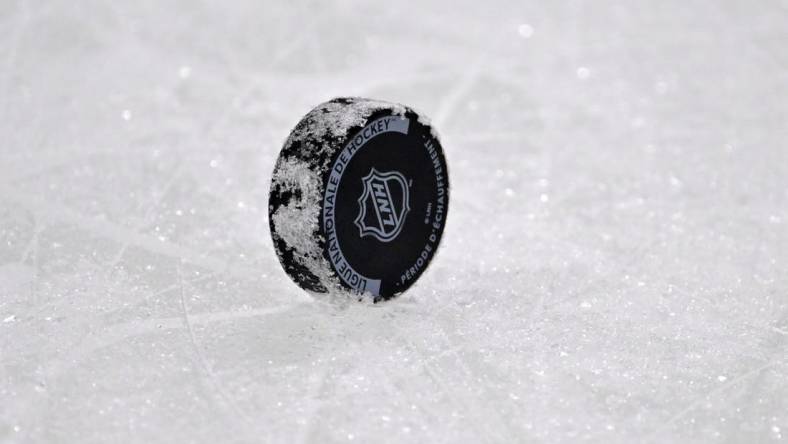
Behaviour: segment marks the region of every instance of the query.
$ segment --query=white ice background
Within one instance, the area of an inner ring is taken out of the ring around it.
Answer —
[[[424,442],[770,442],[788,439],[788,7],[785,1],[533,1],[355,2],[0,0],[0,442],[205,442]],[[266,194],[277,153],[292,126],[315,104],[338,95],[361,95],[408,104],[433,117],[449,159],[453,198],[442,248],[424,278],[398,301],[374,305],[317,302],[290,282],[278,264],[268,232]]]

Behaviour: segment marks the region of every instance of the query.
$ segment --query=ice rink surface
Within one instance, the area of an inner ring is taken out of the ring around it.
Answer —
[[[1,0],[0,5],[0,442],[233,442],[425,442],[774,442],[788,439],[788,5],[784,1],[536,2],[261,2]],[[334,304],[312,298],[291,283],[278,264],[268,232],[267,199],[270,176],[279,148],[293,125],[315,104],[338,95],[361,95],[410,104],[434,119],[449,159],[453,196],[442,249],[423,279],[398,301],[374,305]]]

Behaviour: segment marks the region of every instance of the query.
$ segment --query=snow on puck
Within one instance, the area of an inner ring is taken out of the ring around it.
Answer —
[[[449,199],[449,187],[447,165],[438,137],[428,121],[411,109],[401,105],[361,98],[337,98],[316,107],[297,124],[282,148],[273,173],[269,199],[269,224],[274,245],[283,268],[298,285],[309,291],[322,293],[345,290],[360,295],[371,295],[374,301],[391,298],[408,289],[423,273],[437,251],[446,221]]]

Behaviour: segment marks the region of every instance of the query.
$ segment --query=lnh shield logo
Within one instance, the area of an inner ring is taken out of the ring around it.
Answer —
[[[358,199],[360,210],[355,222],[359,229],[361,237],[372,236],[382,242],[389,242],[395,239],[402,229],[406,215],[410,209],[409,205],[408,186],[405,178],[401,173],[394,171],[382,173],[372,168],[369,174],[362,179],[364,188],[361,197]]]

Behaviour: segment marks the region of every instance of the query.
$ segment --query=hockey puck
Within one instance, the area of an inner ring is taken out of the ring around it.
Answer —
[[[269,199],[269,224],[274,245],[280,262],[289,276],[305,290],[321,293],[345,290],[358,295],[371,295],[374,301],[391,298],[408,289],[423,273],[437,251],[446,221],[449,199],[448,171],[442,148],[434,130],[426,119],[407,107],[392,103],[360,98],[338,98],[315,107],[296,126],[282,148],[273,173]]]

